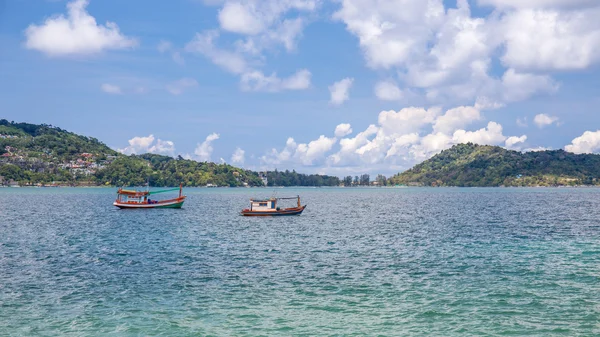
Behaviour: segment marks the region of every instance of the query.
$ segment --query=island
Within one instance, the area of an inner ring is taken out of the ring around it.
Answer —
[[[592,154],[575,154],[560,150],[523,152],[508,150],[502,147],[481,145],[469,143],[456,145],[409,169],[390,178],[388,183],[392,185],[421,186],[483,187],[518,186],[583,186],[600,185],[600,155]]]

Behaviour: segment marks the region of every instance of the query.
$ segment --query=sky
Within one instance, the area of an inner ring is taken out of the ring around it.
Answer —
[[[600,153],[600,1],[594,0],[157,0],[0,0],[0,118],[21,122],[50,124],[97,139],[126,154],[154,153],[229,164],[255,170],[277,169],[342,176],[366,173],[391,175],[409,168],[454,145],[467,142],[499,146],[518,151],[561,149],[577,153]]]

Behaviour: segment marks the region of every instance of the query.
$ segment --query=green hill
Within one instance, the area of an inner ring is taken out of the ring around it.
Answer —
[[[61,129],[50,125],[38,125],[26,123],[18,123],[12,122],[2,119],[0,122],[0,156],[11,151],[7,146],[16,149],[16,154],[25,155],[29,158],[43,158],[47,161],[65,162],[64,161],[77,159],[83,153],[90,153],[103,158],[109,155],[117,155],[117,152],[113,150],[95,138],[82,136]]]
[[[229,165],[204,162],[151,154],[127,156],[114,151],[97,139],[83,136],[52,126],[10,122],[3,119],[0,122],[0,184],[17,183],[21,185],[45,185],[55,183],[63,185],[141,186],[149,182],[153,187],[176,186],[181,183],[185,186],[205,186],[209,184],[220,186],[264,186],[261,174]],[[267,177],[269,186],[337,186],[340,182],[337,177],[299,174],[295,172],[275,172],[263,172],[262,177]]]
[[[406,171],[390,178],[390,183],[400,185],[481,187],[486,186],[564,186],[587,185],[600,185],[600,155],[586,154],[578,155],[561,150],[532,152],[525,153],[507,150],[496,146],[482,146],[469,143],[457,145]]]

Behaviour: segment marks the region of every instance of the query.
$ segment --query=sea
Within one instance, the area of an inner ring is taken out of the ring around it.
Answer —
[[[1,188],[0,193],[0,336],[600,336],[600,189],[590,188],[261,188],[184,188],[188,197],[182,209],[120,210],[111,205],[117,193],[115,188]],[[249,197],[283,197],[300,195],[307,208],[301,216],[258,218],[240,216],[238,211],[249,206]]]

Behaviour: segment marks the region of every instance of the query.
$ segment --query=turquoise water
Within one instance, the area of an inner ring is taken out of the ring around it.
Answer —
[[[308,207],[301,217],[247,218],[236,215],[248,205],[248,198],[270,196],[273,189],[185,189],[188,198],[182,210],[116,210],[112,205],[115,189],[12,189],[0,189],[0,335],[89,336],[97,335],[230,336],[472,336],[600,336],[600,189],[276,189],[278,196],[301,194]]]

